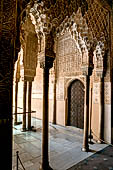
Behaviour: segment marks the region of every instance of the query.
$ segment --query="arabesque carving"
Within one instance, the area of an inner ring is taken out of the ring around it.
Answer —
[[[32,24],[31,17],[28,15],[25,21],[21,27],[21,35],[20,37],[23,50],[23,63],[22,61],[24,71],[22,75],[20,76],[24,77],[21,79],[25,79],[29,81],[33,81],[36,74],[37,61],[38,47],[38,39],[36,34],[34,25]]]
[[[88,63],[86,62],[91,62],[91,66],[92,64],[92,54],[98,44],[99,40],[100,41],[106,46],[108,45],[108,32],[109,28],[108,21],[109,18],[108,11],[101,6],[97,1],[91,0],[80,1],[76,0],[64,1],[65,0],[51,1],[45,1],[45,0],[38,3],[35,0],[34,4],[30,10],[30,14],[32,21],[32,22],[35,26],[35,30],[38,36],[39,42],[40,44],[41,42],[40,34],[41,35],[45,37],[45,43],[46,41],[46,33],[47,35],[52,33],[53,38],[52,41],[54,41],[59,36],[65,34],[65,32],[71,32],[72,37],[76,40],[82,53],[83,50],[83,64]],[[101,39],[101,37],[104,37],[104,40]],[[88,58],[89,54],[91,56]],[[97,23],[97,25],[95,24],[93,23]],[[50,43],[53,44],[52,42]]]

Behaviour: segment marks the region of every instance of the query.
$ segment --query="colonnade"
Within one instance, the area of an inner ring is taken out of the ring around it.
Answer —
[[[40,170],[51,169],[50,165],[49,164],[48,147],[49,143],[49,138],[48,134],[49,128],[49,111],[48,113],[49,103],[48,95],[49,91],[49,71],[52,66],[51,66],[53,63],[52,61],[48,61],[52,63],[49,65],[44,63],[43,66],[41,66],[43,69],[43,109],[42,128],[42,162],[40,168]],[[92,70],[93,68],[89,66],[89,67],[84,66],[82,67],[83,71],[83,75],[85,76],[85,80],[86,80],[85,84],[84,111],[84,129],[83,146],[82,151],[89,151],[89,143],[88,139],[89,137],[89,113],[90,109],[89,108],[90,82],[90,77],[92,74]],[[23,80],[23,121],[22,130],[25,131],[26,131],[26,102],[28,103],[28,115],[27,130],[31,130],[31,110],[32,90],[32,81]],[[102,119],[103,109],[102,111],[103,105],[103,101],[102,97],[103,91],[103,77],[100,77],[100,97],[99,116],[99,137],[101,140],[102,136]],[[54,76],[53,91],[53,124],[56,124],[56,60],[54,63]],[[17,108],[18,88],[18,81],[16,81],[15,84],[15,113],[17,113]],[[17,124],[18,123],[17,118],[17,114],[15,114],[15,124]],[[27,87],[28,89],[28,93],[27,92]],[[28,100],[28,101],[25,100],[28,98]],[[27,93],[28,95],[28,97],[27,98]],[[100,142],[102,141],[97,141]]]
[[[12,94],[13,80],[13,76],[14,64],[16,60],[16,57],[14,53],[14,50],[18,51],[20,44],[19,39],[19,35],[20,25],[19,18],[17,18],[17,9],[16,4],[13,0],[5,1],[1,0],[1,18],[2,16],[1,23],[1,47],[0,65],[1,63],[0,72],[0,143],[1,149],[0,147],[1,159],[1,167],[3,167],[7,170],[11,170],[12,168]],[[48,150],[48,111],[44,110],[45,107],[49,108],[48,107],[48,83],[49,83],[48,79],[49,69],[51,67],[47,67],[44,71],[44,77],[47,76],[44,80],[44,98],[45,96],[43,103],[43,126],[42,159],[41,169],[45,170],[50,169],[51,169],[49,165]],[[111,5],[106,2],[105,3],[101,3],[104,9],[104,6],[107,10],[108,8],[110,18],[106,20],[109,20],[108,25],[106,21],[105,27],[109,26],[107,34],[108,34],[108,37],[106,36],[106,40],[109,36],[108,46],[110,47],[110,64],[112,63],[113,45],[113,40],[112,31],[111,31],[113,27],[112,20],[113,16],[112,11],[112,3]],[[88,125],[87,127],[88,117],[89,111],[88,110],[89,102],[88,104],[89,93],[88,89],[89,85],[89,75],[87,75],[86,78],[86,87],[88,88],[85,96],[85,104],[87,104],[85,108],[85,124],[84,133],[83,150],[87,150],[88,148]],[[100,106],[99,113],[100,117],[99,122],[100,122],[99,135],[101,139],[102,132],[101,134],[102,128],[102,107],[103,100],[100,96]],[[18,81],[16,82],[15,93],[16,91],[15,98],[15,114],[16,112],[17,114],[18,92]],[[100,94],[101,96],[102,92],[104,86],[103,83],[103,77],[100,81]],[[26,103],[26,92],[27,86],[25,81],[24,84],[24,95],[23,99]],[[113,72],[112,66],[111,64],[110,67],[110,77],[113,81],[112,70]],[[26,128],[26,120],[24,115],[24,123],[23,130],[27,129]],[[18,122],[17,115],[16,113],[15,115],[15,124]],[[31,92],[29,92],[29,103],[31,103]],[[24,105],[23,113],[25,111],[26,113],[26,106]],[[31,30],[29,23],[28,25],[28,30]],[[30,112],[31,108],[29,104],[29,112]],[[30,116],[31,118],[30,113],[29,115],[29,122],[30,122]],[[28,91],[31,91],[31,85],[29,86],[30,90]],[[16,37],[16,40],[17,44],[14,42]],[[31,127],[30,124],[31,123],[29,123],[29,127]],[[98,29],[96,32],[99,33]],[[23,8],[27,5],[22,5],[24,6]],[[35,46],[33,45],[33,46],[35,50]],[[112,93],[109,95],[112,95],[113,93],[109,92]],[[18,13],[20,13],[19,11],[18,9]],[[111,111],[112,113],[112,109],[111,107]],[[98,14],[97,11],[96,14]],[[98,25],[99,21],[97,24]],[[102,28],[102,23],[101,26]],[[46,56],[45,54],[44,57]],[[112,126],[113,128],[113,123]]]
[[[24,80],[23,83],[23,110],[22,115],[23,119],[22,124],[22,131],[31,130],[31,115],[32,111],[31,109],[32,93],[32,81],[28,81]],[[14,124],[17,125],[19,124],[18,119],[18,83],[20,82],[16,81],[15,84],[15,113],[14,113],[15,115],[14,120]],[[28,121],[26,124],[26,117],[28,113]],[[28,112],[26,109],[26,104],[28,104]],[[28,89],[28,94],[27,91],[27,87]],[[28,102],[27,100],[28,97]]]
[[[49,114],[48,110],[49,104],[48,96],[49,88],[49,67],[45,67],[47,68],[43,68],[43,110],[42,127],[42,159],[42,163],[40,168],[41,170],[45,169],[47,170],[47,166],[49,170],[50,169],[52,168],[49,165],[48,149],[48,145],[49,137],[48,139],[49,123]],[[31,130],[31,115],[32,109],[31,105],[32,97],[32,82],[30,81],[24,80],[23,83],[23,116],[22,127],[22,131]],[[18,81],[16,81],[15,84],[15,113],[14,124],[17,125],[18,125],[18,115],[17,111],[18,105]],[[53,106],[55,110],[56,96],[55,98],[56,94],[55,89],[54,89],[54,93]],[[56,123],[56,119],[55,116],[57,115],[54,115],[53,117],[53,121],[54,125]],[[26,116],[28,112],[28,121],[26,124]],[[28,103],[28,111],[27,113],[26,107],[26,103]],[[54,81],[54,88],[55,88],[56,85]],[[28,88],[28,92],[27,94],[27,90]],[[27,100],[28,97],[28,102]],[[27,128],[26,126],[27,123]]]
[[[51,169],[49,165],[48,149],[49,139],[48,135],[49,127],[49,114],[48,110],[49,106],[49,100],[48,96],[49,90],[49,71],[53,66],[53,62],[54,64],[54,73],[53,94],[53,124],[56,124],[56,70],[56,59],[54,62],[55,56],[55,54],[53,50],[54,48],[54,40],[53,36],[51,32],[50,33],[44,32],[43,43],[44,41],[44,46],[41,47],[41,43],[40,46],[40,51],[36,50],[38,45],[40,45],[36,43],[38,42],[37,36],[39,36],[38,38],[40,39],[40,32],[36,35],[34,28],[31,22],[30,18],[29,17],[27,22],[26,20],[25,26],[26,30],[24,30],[26,33],[24,38],[22,42],[22,46],[24,47],[23,58],[24,56],[24,61],[23,65],[24,69],[23,82],[23,120],[22,129],[23,131],[30,130],[31,130],[31,103],[32,85],[32,81],[28,81],[30,80],[34,80],[35,74],[36,76],[37,56],[37,52],[40,57],[39,58],[40,67],[43,69],[43,102],[42,133],[42,160],[40,169],[43,170],[47,169],[45,170]],[[87,47],[83,48],[81,48],[82,54],[82,60],[83,58],[81,69],[86,81],[85,83],[85,87],[84,108],[84,129],[83,146],[82,151],[88,151],[89,149],[88,139],[89,137],[89,110],[90,80],[90,76],[92,75],[93,65],[93,52],[90,48],[89,53],[87,53]],[[99,137],[101,140],[102,134],[102,128],[101,130],[102,124],[102,98],[101,96],[103,88],[103,80],[104,79],[100,78],[100,98],[99,119]],[[15,86],[15,113],[17,113],[17,105],[18,81],[16,81]],[[26,102],[28,103],[28,117],[27,128],[26,126]],[[32,28],[32,31],[29,31],[29,27],[27,26],[30,24]],[[17,114],[15,114],[15,125],[17,122]],[[99,66],[100,62],[102,66],[101,60],[102,61],[103,61],[101,56],[98,66]],[[32,67],[32,59],[34,62],[33,61],[34,67]],[[98,74],[98,67],[97,69],[97,75],[101,75],[102,74]],[[99,68],[99,73],[103,71]],[[28,88],[28,94],[27,92],[27,87]],[[27,102],[26,100],[28,97],[28,101]],[[32,77],[31,79],[29,78]]]

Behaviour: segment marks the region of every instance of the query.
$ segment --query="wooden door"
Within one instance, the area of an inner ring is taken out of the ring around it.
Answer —
[[[78,80],[74,80],[76,81],[73,81],[69,87],[68,92],[68,121],[70,126],[74,126],[82,129],[84,128],[84,86],[82,82]]]

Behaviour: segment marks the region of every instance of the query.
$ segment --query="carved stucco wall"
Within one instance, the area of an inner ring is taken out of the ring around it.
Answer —
[[[105,60],[106,64],[106,69],[104,79],[104,103],[107,104],[111,104],[111,89],[110,74],[110,55],[108,55],[106,61]],[[93,90],[93,102],[97,104],[98,102],[99,104],[99,100],[100,94],[99,95],[100,88],[100,80],[99,75],[98,77],[96,73],[96,69],[95,65],[96,67],[96,63],[95,54],[94,57],[94,68],[92,76]]]
[[[67,81],[68,82],[72,79],[77,78],[82,75],[81,70],[81,61],[82,55],[78,45],[74,39],[72,37],[70,32],[67,32],[62,35],[60,35],[57,41],[56,55],[57,65],[57,96],[57,100],[64,100],[65,98],[65,89],[67,85]]]
[[[85,80],[83,75],[82,77],[81,66],[82,55],[78,44],[73,38],[70,32],[68,31],[66,31],[66,32],[60,35],[57,40],[56,45],[56,61],[57,65],[56,74],[57,80],[56,87],[56,91],[57,109],[57,123],[59,124],[66,125],[67,119],[67,99],[68,95],[67,92],[69,84],[74,80],[77,79],[81,80],[84,84]]]
[[[57,51],[57,55],[56,53],[57,59],[57,77],[68,76],[77,74],[77,72],[79,72],[78,74],[81,74],[81,68],[80,70],[81,62],[81,53],[78,47],[77,48],[77,44],[76,42],[71,36],[70,32],[68,32],[58,38]]]
[[[110,62],[111,62],[110,47],[109,50],[104,57],[105,66],[104,83],[104,114],[103,112],[102,118],[104,121],[104,140],[111,142],[111,88],[110,69],[111,71]],[[99,130],[98,132],[98,127],[99,121],[98,123],[99,118],[99,114],[100,100],[101,95],[100,92],[100,78],[97,76],[96,71],[96,61],[95,52],[94,54],[94,68],[92,77],[93,87],[93,103],[92,120],[92,129],[94,133],[98,136]],[[96,137],[93,138],[97,139]]]

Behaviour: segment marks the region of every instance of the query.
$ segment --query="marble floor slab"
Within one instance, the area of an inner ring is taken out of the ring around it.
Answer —
[[[67,170],[74,165],[95,153],[96,152],[106,147],[108,145],[104,144],[100,144],[94,143],[92,146],[90,143],[90,147],[91,151],[89,152],[83,152],[81,151],[82,147],[83,135],[83,130],[77,129],[79,128],[69,127],[65,127],[57,125],[54,125],[50,123],[49,126],[49,158],[51,167],[55,170]],[[13,127],[13,170],[16,170],[16,152],[19,151],[19,156],[26,170],[38,170],[40,165],[41,159],[41,151],[42,131],[42,124],[41,120],[36,119],[32,117],[32,124],[36,126],[33,127],[36,129],[36,133],[35,131],[29,131],[23,132],[21,131],[22,127],[22,125],[18,125]],[[19,163],[19,168],[22,169],[22,167]]]

